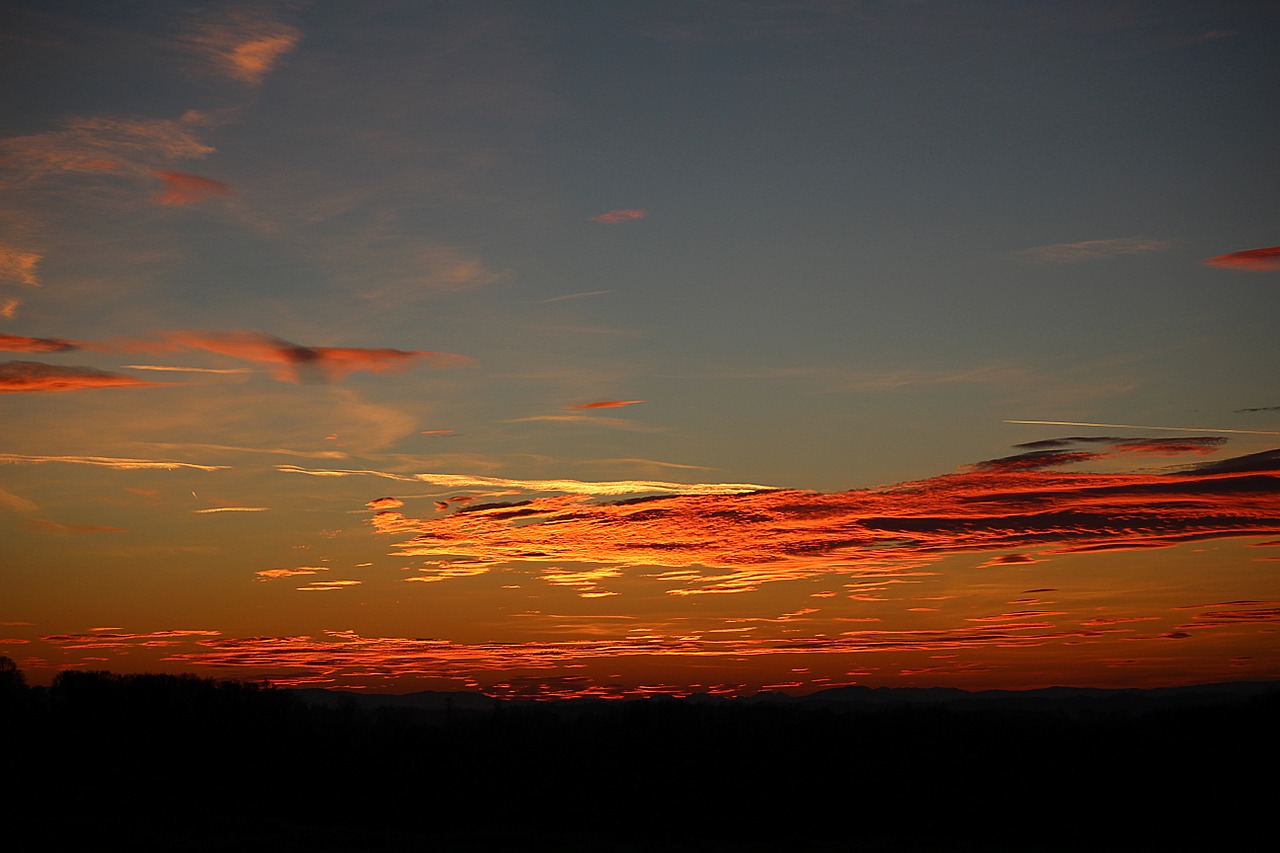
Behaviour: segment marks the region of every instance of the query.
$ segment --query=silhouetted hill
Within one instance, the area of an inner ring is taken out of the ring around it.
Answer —
[[[543,851],[1027,851],[1144,851],[1245,849],[1256,827],[1268,824],[1276,800],[1280,684],[1215,685],[1160,691],[1096,691],[1061,688],[1023,693],[841,688],[799,698],[590,701],[542,704],[498,702],[472,694],[416,694],[393,698],[278,689],[182,676],[67,672],[46,688],[29,688],[12,678],[0,695],[0,725],[5,733],[0,798],[34,839],[12,849]]]

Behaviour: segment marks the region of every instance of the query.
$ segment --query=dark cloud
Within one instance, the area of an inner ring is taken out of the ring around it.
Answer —
[[[195,330],[168,332],[161,341],[130,341],[114,343],[107,348],[156,352],[189,349],[201,350],[270,366],[278,379],[295,382],[320,382],[337,381],[356,371],[383,373],[407,368],[416,361],[423,360],[437,367],[451,367],[474,363],[468,357],[447,353],[415,350],[409,351],[387,348],[335,347],[312,347],[295,344],[258,331],[234,331],[218,332]]]
[[[1187,474],[1203,475],[1208,474],[1234,474],[1256,472],[1269,472],[1280,471],[1280,448],[1227,459],[1189,465],[1185,470]]]
[[[1268,406],[1264,407],[1259,407],[1247,408],[1235,410],[1236,413],[1274,412],[1280,412],[1280,406]]]
[[[1106,455],[1081,451],[1053,450],[1037,450],[1011,456],[978,462],[973,466],[976,471],[1034,471],[1063,465],[1090,461]]]
[[[1211,453],[1226,444],[1227,438],[1220,436],[1208,436],[1183,438],[1147,437],[1083,436],[1071,436],[1023,443],[1014,446],[1037,451],[1064,449],[1077,445],[1108,445],[1113,453],[1140,453],[1152,455],[1177,455],[1186,453],[1201,454]],[[1110,455],[1103,453],[1095,456]],[[1008,457],[1013,460],[1019,457]]]

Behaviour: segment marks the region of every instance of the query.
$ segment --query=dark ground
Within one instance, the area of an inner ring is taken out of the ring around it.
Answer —
[[[288,691],[191,677],[67,672],[48,688],[27,688],[10,676],[0,690],[0,793],[10,829],[26,827],[32,837],[12,850],[555,851],[1043,851],[1245,850],[1273,821],[1280,791],[1280,683],[1157,696],[1070,691],[1021,702],[991,694],[988,701],[930,701],[922,694],[838,696],[822,701],[703,702],[674,700],[467,708],[360,707],[353,699],[322,702]]]

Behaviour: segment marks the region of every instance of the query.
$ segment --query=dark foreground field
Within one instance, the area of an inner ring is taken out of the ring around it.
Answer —
[[[51,688],[27,688],[10,676],[0,694],[3,810],[18,850],[523,851],[1093,851],[1247,849],[1272,826],[1280,785],[1280,685],[1244,685],[1170,694],[1051,692],[1026,697],[992,694],[957,695],[863,691],[817,699],[716,702],[669,700],[529,706],[449,701],[426,707],[363,707],[355,701],[188,677],[63,673]]]

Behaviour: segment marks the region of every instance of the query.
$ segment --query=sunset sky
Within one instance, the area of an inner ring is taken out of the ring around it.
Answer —
[[[67,668],[173,672],[371,691],[480,690],[494,696],[803,693],[831,686],[1138,687],[1280,677],[1280,8],[1273,2],[961,2],[957,0],[769,0],[183,3],[32,1],[0,3],[0,650],[40,684]]]

